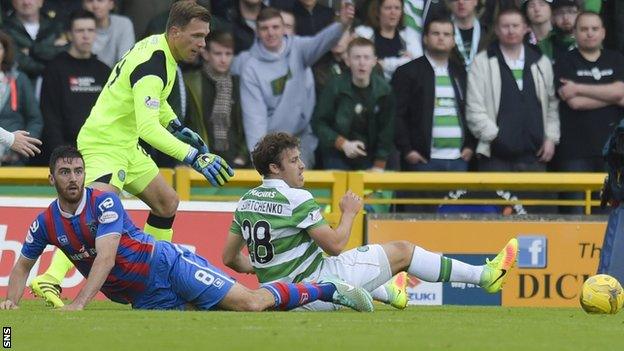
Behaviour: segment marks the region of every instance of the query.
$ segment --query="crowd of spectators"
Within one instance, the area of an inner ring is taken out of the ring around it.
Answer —
[[[197,63],[181,66],[169,102],[184,122],[206,139],[212,151],[221,155],[235,168],[250,167],[249,152],[262,135],[275,131],[287,131],[302,139],[302,156],[307,168],[352,170],[455,171],[562,171],[589,172],[605,170],[600,152],[611,128],[621,120],[624,103],[624,0],[198,0],[213,13],[210,35]],[[42,164],[52,148],[62,144],[75,144],[77,134],[116,62],[139,40],[165,31],[170,0],[2,0],[0,35],[0,126],[8,131],[23,130],[43,140],[43,156],[28,161],[9,149],[1,150],[0,163],[9,165]],[[153,156],[161,166],[173,166],[174,162],[153,151]],[[345,21],[345,11],[356,11],[355,22]]]

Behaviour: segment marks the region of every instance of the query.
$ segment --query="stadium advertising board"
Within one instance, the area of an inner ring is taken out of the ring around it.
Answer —
[[[181,202],[174,224],[174,241],[187,247],[203,256],[216,266],[223,269],[229,274],[248,287],[257,287],[258,283],[254,275],[246,275],[235,273],[230,268],[225,268],[221,262],[221,255],[225,242],[236,204],[229,203],[197,202]],[[45,209],[52,199],[36,199],[0,198],[0,296],[6,296],[6,289],[12,267],[19,256],[28,228],[38,213]],[[63,297],[72,298],[76,296],[85,281],[81,274],[72,269],[63,283]],[[123,200],[125,206],[136,225],[140,227],[144,224],[148,214],[147,208],[140,201],[130,200]],[[48,246],[33,268],[29,280],[46,270],[51,260],[54,247]],[[103,294],[98,294],[97,299],[104,299]],[[25,294],[23,298],[29,298],[30,294]]]
[[[473,284],[459,283],[450,283],[448,284],[443,284],[443,304],[460,305],[501,305],[501,293],[491,294],[486,292],[478,286]],[[475,265],[481,265],[489,255],[478,254],[448,254],[445,256]]]
[[[580,288],[584,280],[595,273],[598,263],[606,222],[580,221],[516,221],[512,220],[490,221],[468,220],[404,220],[373,218],[367,220],[367,243],[382,243],[395,240],[408,240],[432,251],[475,264],[483,264],[485,257],[493,257],[513,235],[519,238],[518,266],[514,269],[500,297],[483,295],[479,288],[458,284],[446,284],[442,290],[442,303],[447,304],[478,304],[482,305],[499,304],[506,306],[577,307]],[[413,305],[420,301],[411,301]]]
[[[434,283],[422,281],[415,277],[409,276],[408,281],[407,292],[409,300],[409,304],[414,305],[442,305],[443,287],[443,283]]]

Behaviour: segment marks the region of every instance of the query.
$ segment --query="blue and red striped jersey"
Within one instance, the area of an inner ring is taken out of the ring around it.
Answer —
[[[123,304],[132,303],[137,296],[145,290],[149,275],[152,252],[155,245],[155,239],[137,228],[123,208],[120,200],[116,194],[109,192],[103,192],[86,187],[81,203],[74,215],[62,211],[56,199],[44,212],[40,213],[30,227],[21,254],[28,259],[37,259],[49,243],[62,250],[84,277],[88,277],[96,255],[96,240],[107,235],[121,235],[114,266],[100,290],[110,299]]]

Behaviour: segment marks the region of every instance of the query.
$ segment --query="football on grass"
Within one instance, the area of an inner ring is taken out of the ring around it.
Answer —
[[[614,277],[604,274],[599,274],[591,277],[584,282],[581,293],[580,300],[581,307],[588,313],[597,314],[615,314],[624,306],[624,292],[620,283]]]

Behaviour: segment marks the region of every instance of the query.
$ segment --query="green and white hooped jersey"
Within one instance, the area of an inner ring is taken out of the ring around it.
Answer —
[[[318,268],[323,259],[323,252],[308,234],[307,230],[319,226],[327,224],[321,213],[321,208],[314,199],[311,193],[303,189],[290,188],[282,179],[265,179],[262,185],[247,192],[239,201],[230,230],[230,232],[243,236],[247,244],[251,262],[260,283],[266,283],[275,281],[300,282]]]
[[[425,0],[408,0],[404,2],[404,12],[403,21],[406,26],[412,28],[419,33],[422,33],[424,25],[423,16],[425,8]]]
[[[450,76],[447,67],[438,67],[434,66],[435,80],[435,91],[434,110],[432,132],[431,158],[436,159],[457,159],[461,157],[461,150],[463,134],[459,120],[455,94]]]

